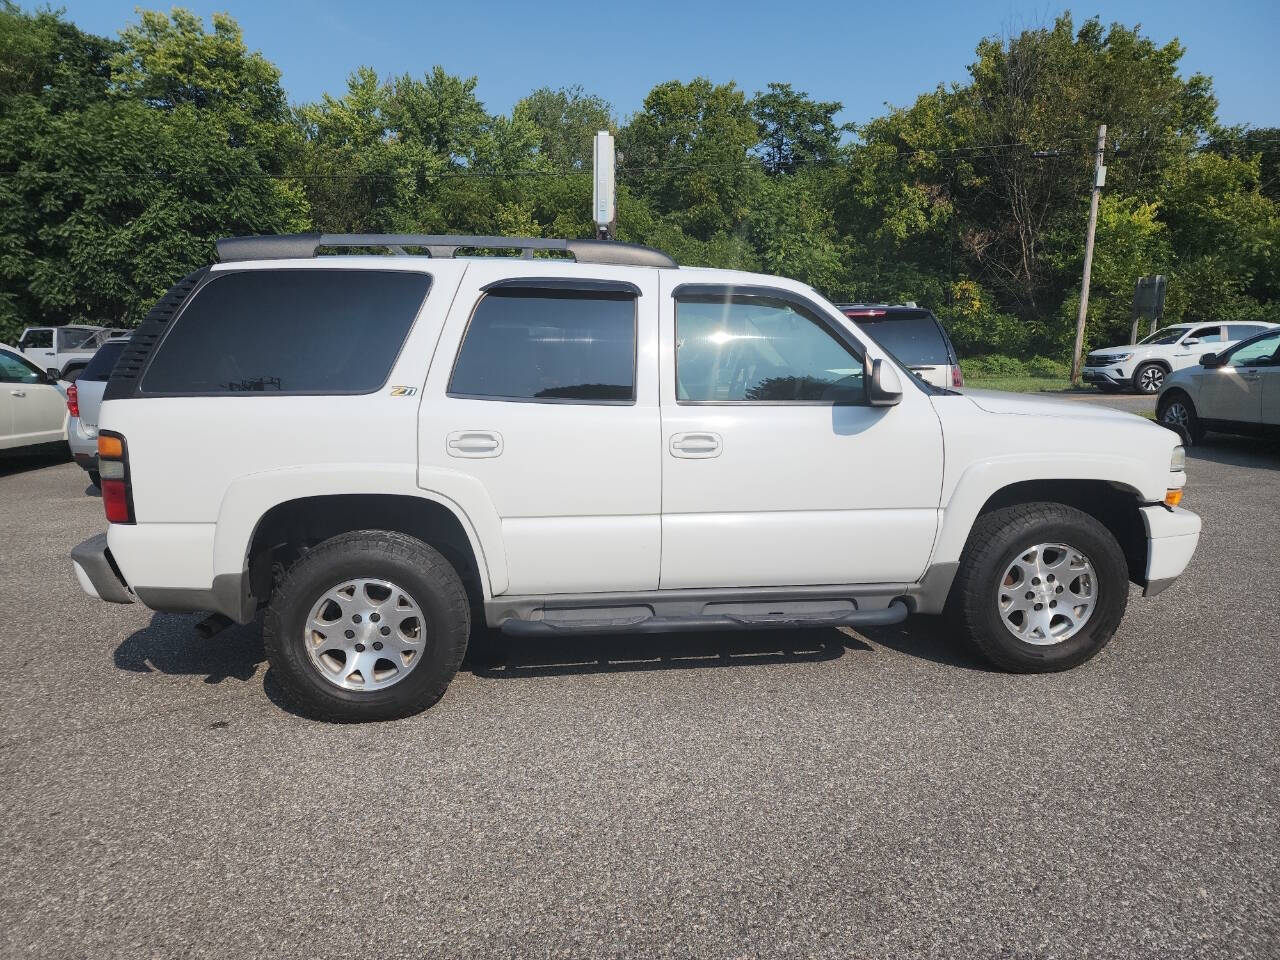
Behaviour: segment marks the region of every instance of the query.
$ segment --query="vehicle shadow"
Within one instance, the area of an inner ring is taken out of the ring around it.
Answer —
[[[49,448],[39,448],[28,451],[6,451],[0,455],[0,477],[24,473],[70,462],[72,458],[68,448],[64,442],[60,450],[56,444]]]
[[[206,684],[218,684],[230,679],[246,682],[253,678],[260,663],[265,661],[260,622],[233,626],[209,639],[201,638],[194,629],[205,615],[155,613],[148,626],[133,633],[116,648],[113,657],[116,668],[130,672],[175,675],[202,676]]]
[[[902,623],[888,626],[862,628],[856,632],[875,644],[909,656],[946,666],[982,672],[996,672],[965,640],[958,636],[956,630],[941,616],[915,615]]]
[[[1280,465],[1280,440],[1261,437],[1248,437],[1209,433],[1202,441],[1187,448],[1187,457],[1192,460],[1204,460],[1232,466],[1275,468]]]

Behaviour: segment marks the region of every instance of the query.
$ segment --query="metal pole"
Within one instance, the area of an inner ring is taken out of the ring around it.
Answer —
[[[1087,231],[1080,301],[1076,329],[1071,375],[1073,384],[1079,384],[1084,331],[1087,313],[1093,252],[1100,194],[1105,178],[1104,156],[1106,135],[1106,125],[1102,124],[1099,128],[1096,149],[1095,172]]]

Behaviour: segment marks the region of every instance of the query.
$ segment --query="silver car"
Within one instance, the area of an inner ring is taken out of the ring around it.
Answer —
[[[67,405],[71,415],[67,428],[68,441],[76,463],[86,470],[92,483],[97,486],[99,482],[97,453],[98,415],[104,393],[113,368],[122,349],[129,341],[129,337],[117,337],[106,341],[96,352],[67,391]]]
[[[1254,435],[1280,432],[1280,328],[1273,328],[1217,354],[1205,354],[1198,365],[1179,370],[1165,380],[1157,406],[1159,421],[1183,434],[1185,440],[1197,442],[1209,431]]]

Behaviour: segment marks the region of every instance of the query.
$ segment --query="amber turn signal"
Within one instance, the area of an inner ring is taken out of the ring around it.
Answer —
[[[1183,490],[1179,488],[1167,490],[1164,501],[1167,506],[1174,507],[1179,505],[1183,496]]]
[[[98,452],[100,457],[113,458],[123,458],[123,444],[120,437],[111,435],[99,434],[98,439]]]

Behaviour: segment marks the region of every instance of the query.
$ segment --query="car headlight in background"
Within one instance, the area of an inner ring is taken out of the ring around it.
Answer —
[[[1107,358],[1107,363],[1122,363],[1132,358],[1133,354],[1131,353],[1123,353],[1125,354],[1115,355]]]
[[[1180,445],[1174,447],[1171,455],[1170,472],[1180,472],[1185,470],[1186,466],[1186,451],[1184,446]]]

